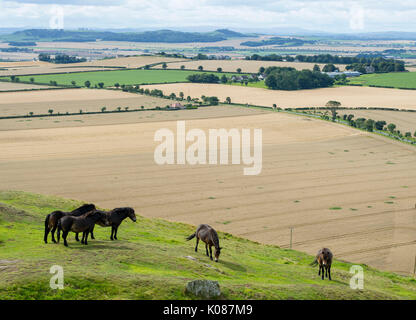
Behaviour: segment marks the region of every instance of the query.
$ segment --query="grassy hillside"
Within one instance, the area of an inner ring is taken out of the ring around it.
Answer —
[[[360,84],[366,86],[378,86],[399,88],[403,88],[416,89],[416,72],[398,72],[394,73],[370,74],[361,75],[360,77],[350,79],[350,83],[355,84]]]
[[[137,224],[125,219],[119,230],[119,241],[109,241],[109,229],[96,227],[96,240],[91,240],[87,247],[75,242],[71,234],[68,249],[61,244],[44,244],[42,240],[44,216],[55,209],[71,210],[81,202],[21,192],[0,192],[0,299],[190,299],[184,292],[186,282],[195,279],[209,279],[218,280],[223,293],[222,299],[416,299],[416,281],[390,273],[376,271],[365,266],[365,289],[359,292],[349,289],[349,264],[335,260],[333,267],[333,281],[322,281],[317,274],[317,267],[308,266],[314,257],[296,251],[280,249],[274,246],[263,245],[219,232],[221,245],[224,249],[219,263],[211,262],[204,254],[204,247],[197,253],[193,252],[194,241],[186,242],[185,237],[195,231],[193,226],[156,219],[147,219],[139,216]],[[64,266],[65,290],[50,290],[49,285],[49,268],[54,264]],[[192,261],[187,255],[197,259]]]

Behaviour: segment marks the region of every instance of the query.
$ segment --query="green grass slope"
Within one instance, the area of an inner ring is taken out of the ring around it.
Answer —
[[[0,195],[0,299],[194,299],[186,294],[184,289],[187,281],[198,279],[218,280],[222,291],[222,299],[416,299],[416,280],[372,269],[365,266],[365,290],[352,290],[349,286],[350,276],[349,269],[352,264],[336,261],[333,266],[333,281],[322,281],[317,274],[317,267],[308,266],[314,258],[298,251],[280,249],[275,246],[263,245],[220,232],[220,245],[224,248],[219,263],[211,262],[204,254],[203,244],[198,253],[193,252],[195,241],[186,242],[184,238],[194,232],[195,227],[156,219],[149,219],[139,216],[137,224],[125,219],[120,228],[118,241],[109,240],[110,229],[96,226],[96,240],[90,240],[88,247],[76,242],[72,234],[69,238],[69,248],[64,248],[63,244],[43,243],[43,224],[46,214],[56,209],[71,210],[81,204],[77,201],[21,192],[2,191]],[[53,290],[49,288],[50,275],[49,271],[52,264],[64,267],[65,289]],[[188,259],[189,255],[197,260]]]
[[[180,70],[162,70],[154,69],[150,70],[138,69],[133,70],[101,71],[69,73],[54,74],[19,76],[19,79],[24,82],[29,82],[31,78],[34,78],[34,83],[48,84],[52,81],[56,81],[58,85],[72,85],[71,81],[75,81],[77,86],[84,86],[85,81],[90,81],[92,87],[101,82],[104,83],[104,87],[112,86],[116,83],[128,85],[144,84],[165,83],[188,82],[187,77],[192,74],[201,73],[213,73],[220,77],[224,74],[220,73],[214,72],[203,72]],[[1,77],[8,80],[11,77]]]
[[[416,89],[416,72],[397,72],[395,73],[369,74],[362,75],[359,77],[350,79],[350,84],[360,84],[366,86],[377,86],[388,87],[401,88]]]

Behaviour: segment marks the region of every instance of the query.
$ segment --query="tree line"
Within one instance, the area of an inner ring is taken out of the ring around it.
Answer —
[[[65,54],[55,55],[55,58],[51,58],[51,56],[47,54],[41,53],[38,57],[39,61],[43,61],[52,63],[61,64],[75,63],[88,61],[84,58],[78,58],[75,56],[70,56]]]
[[[306,56],[308,55],[297,55],[296,57],[273,54],[262,56],[254,53],[252,56],[247,56],[246,60],[275,61],[287,61],[291,62],[295,61],[311,63],[343,64],[347,64],[346,70],[352,70],[364,73],[368,73],[373,72],[377,73],[398,72],[406,71],[404,61],[392,59],[388,59],[381,57],[373,57],[361,56],[349,57],[326,54]],[[365,68],[370,66],[370,69]]]

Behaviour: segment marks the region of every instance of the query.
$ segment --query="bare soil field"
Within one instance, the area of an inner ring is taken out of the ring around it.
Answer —
[[[341,102],[342,106],[354,108],[359,107],[386,107],[403,109],[416,110],[416,90],[410,90],[390,89],[367,87],[357,87],[351,86],[292,91],[271,90],[260,88],[214,84],[180,83],[175,84],[155,85],[141,86],[144,88],[154,89],[155,88],[162,90],[165,94],[184,92],[185,96],[191,96],[192,98],[201,97],[201,95],[210,96],[217,96],[221,101],[225,101],[226,97],[230,97],[232,102],[237,103],[258,105],[271,107],[274,104],[282,108],[307,107],[324,107],[329,100],[335,100]]]
[[[338,112],[341,116],[345,114],[354,114],[354,119],[361,118],[372,119],[377,121],[385,120],[387,124],[392,123],[396,124],[398,130],[404,133],[409,131],[413,134],[416,130],[416,112],[402,112],[398,111],[376,110],[340,110]]]
[[[0,92],[4,91],[21,90],[43,89],[49,89],[54,87],[43,85],[29,84],[9,82],[0,82]]]
[[[0,119],[0,131],[54,128],[73,127],[107,125],[137,123],[148,122],[175,121],[179,119],[183,120],[233,117],[238,116],[261,114],[272,112],[264,109],[242,108],[224,105],[209,107],[201,107],[198,109],[169,111],[160,111],[152,110],[136,112],[107,113],[66,116],[38,117],[15,119]]]
[[[112,67],[138,68],[143,66],[161,62],[169,62],[184,61],[184,59],[169,58],[153,56],[135,56],[131,57],[125,57],[110,59],[105,59],[79,63],[65,64],[57,64],[35,61],[9,62],[0,62],[0,68],[7,68],[7,70],[0,70],[0,76],[17,75],[39,74],[58,73],[75,72],[108,70],[112,70]]]
[[[106,208],[132,205],[138,214],[195,224],[208,223],[218,229],[261,242],[288,247],[291,226],[293,229],[293,248],[315,254],[318,249],[324,246],[330,247],[337,258],[364,263],[382,269],[408,274],[412,272],[416,250],[415,229],[416,149],[411,146],[328,122],[280,113],[269,113],[256,115],[194,120],[186,121],[186,129],[197,128],[206,131],[212,128],[263,128],[263,169],[259,176],[243,176],[243,165],[157,165],[154,160],[154,150],[159,143],[153,140],[157,129],[168,128],[176,132],[176,121],[101,126],[11,131],[0,131],[0,189],[16,189],[85,200]],[[222,244],[226,256],[227,240],[223,239]]]
[[[0,93],[0,116],[21,115],[26,115],[30,112],[34,112],[34,114],[47,114],[49,109],[53,109],[55,113],[78,112],[83,109],[83,112],[94,112],[101,111],[101,107],[106,107],[107,111],[114,110],[118,107],[134,109],[143,107],[146,108],[153,108],[157,106],[163,107],[173,102],[169,100],[137,94],[123,92],[119,90],[91,89],[64,89],[60,90],[55,90],[16,92],[6,92]]]
[[[181,66],[184,65],[186,69],[197,70],[199,66],[203,66],[204,70],[213,71],[217,71],[217,68],[220,67],[227,72],[236,72],[237,68],[241,68],[243,73],[257,73],[260,67],[264,67],[266,68],[271,66],[286,67],[291,67],[295,68],[299,70],[307,69],[312,70],[315,64],[316,63],[288,62],[258,61],[242,60],[203,60],[201,61],[197,61],[179,62],[171,63],[167,64],[169,69],[180,69]],[[341,71],[345,70],[345,65],[337,65]],[[321,68],[326,64],[318,64]],[[162,68],[161,66],[157,66],[154,68]]]

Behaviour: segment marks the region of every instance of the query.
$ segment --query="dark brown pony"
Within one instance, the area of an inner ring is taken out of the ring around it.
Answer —
[[[319,270],[318,275],[321,275],[321,270],[322,272],[322,280],[324,280],[324,276],[325,276],[331,280],[331,268],[333,257],[333,255],[330,249],[326,248],[321,248],[318,252],[314,261],[312,265],[318,264],[319,266]]]
[[[134,209],[129,207],[125,207],[123,208],[116,208],[112,210],[107,212],[105,211],[99,211],[107,216],[106,217],[106,218],[109,223],[110,224],[105,225],[98,221],[97,224],[103,227],[106,227],[111,226],[111,229],[112,227],[110,239],[113,240],[117,240],[117,234],[118,228],[122,222],[122,221],[128,217],[134,222],[136,222],[137,221]],[[95,240],[93,233],[94,226],[93,225],[91,232],[91,238]]]
[[[80,216],[93,210],[95,210],[95,205],[93,204],[85,204],[80,207],[70,212],[56,211],[53,212],[47,215],[45,221],[45,225],[44,242],[47,243],[47,238],[50,231],[51,231],[52,239],[52,240],[55,244],[56,242],[54,235],[58,225],[58,222],[62,217],[67,216]],[[77,234],[76,237],[77,241],[79,241],[78,236]]]
[[[64,245],[68,247],[67,240],[67,236],[70,231],[77,233],[83,232],[81,243],[87,245],[88,235],[91,231],[94,225],[99,222],[104,225],[108,225],[109,223],[105,214],[100,211],[95,210],[87,213],[81,216],[76,217],[67,215],[61,218],[58,222],[58,231],[57,235],[59,243],[60,239],[60,235],[61,229],[63,232]]]
[[[216,247],[215,248],[215,262],[218,262],[218,259],[220,255],[222,249],[219,244],[219,240],[217,232],[210,226],[206,224],[202,224],[200,225],[199,225],[195,233],[186,238],[188,241],[196,237],[196,241],[195,252],[197,252],[197,251],[199,240],[205,242],[206,250],[206,255],[210,257],[211,260],[213,260],[212,253],[212,246]],[[209,248],[209,254],[208,251],[208,246]]]

